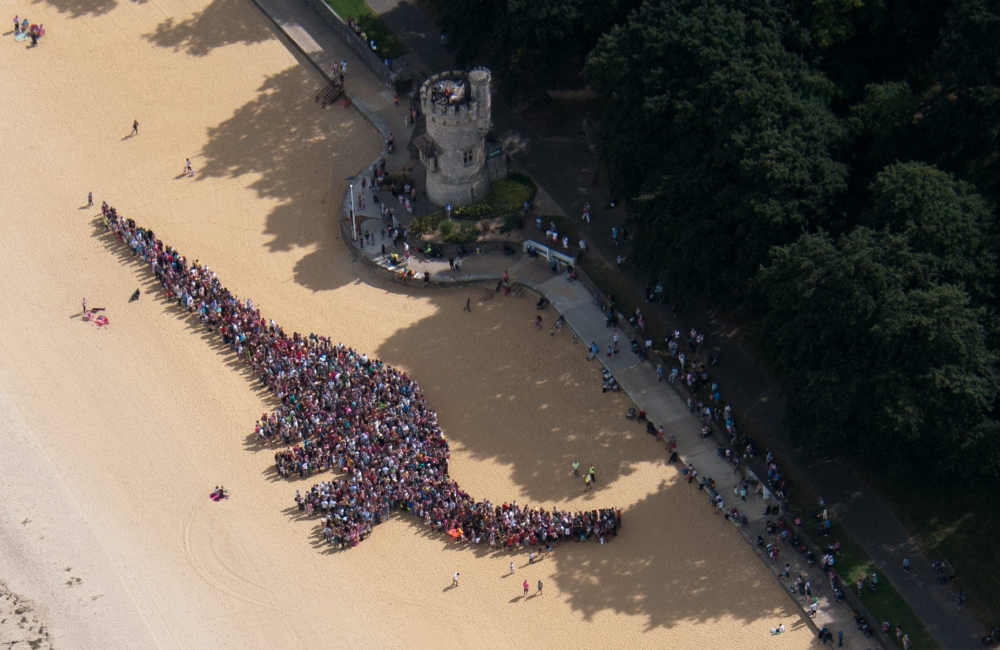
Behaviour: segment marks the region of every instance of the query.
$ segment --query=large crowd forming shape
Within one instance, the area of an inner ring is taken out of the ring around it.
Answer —
[[[224,343],[245,362],[280,401],[277,411],[262,416],[255,429],[261,444],[283,444],[285,449],[274,454],[279,475],[305,477],[336,468],[342,475],[314,486],[304,495],[296,492],[295,500],[301,510],[321,517],[320,527],[327,543],[344,548],[356,545],[395,510],[408,511],[423,519],[427,525],[458,540],[504,548],[550,547],[562,540],[611,540],[621,527],[621,510],[611,509],[572,512],[507,504],[498,506],[471,498],[448,475],[449,445],[414,380],[380,361],[314,334],[288,336],[273,320],[267,321],[249,298],[241,300],[224,287],[207,265],[189,264],[185,257],[130,219],[119,216],[114,208],[103,204],[104,225],[148,265],[169,298],[199,318],[209,331],[219,333]]]

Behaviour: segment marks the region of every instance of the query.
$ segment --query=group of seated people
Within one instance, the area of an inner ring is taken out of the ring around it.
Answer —
[[[462,101],[465,95],[465,88],[464,81],[456,81],[449,84],[439,83],[431,87],[431,99],[432,103],[445,105]]]
[[[449,446],[416,382],[404,373],[324,337],[285,333],[280,326],[264,318],[249,298],[242,300],[225,288],[210,267],[189,260],[110,206],[104,208],[104,225],[149,266],[169,298],[199,318],[210,332],[218,332],[224,344],[246,363],[281,404],[259,420],[254,431],[261,442],[279,442],[289,447],[274,454],[278,475],[305,477],[327,470],[339,471],[341,477],[315,485],[306,495],[295,495],[301,509],[324,516],[320,527],[330,543],[357,544],[395,509],[408,511],[423,519],[430,527],[462,540],[508,547],[544,544],[570,538],[578,541],[616,536],[622,521],[621,510],[610,509],[570,512],[473,500],[448,476]]]

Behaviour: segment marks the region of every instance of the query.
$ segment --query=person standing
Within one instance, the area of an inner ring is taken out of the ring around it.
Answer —
[[[189,159],[186,159],[184,170],[185,174],[190,177],[194,175],[192,163]]]
[[[589,471],[589,475],[591,482],[596,484],[596,473],[595,468],[594,466],[590,466]]]
[[[908,573],[910,569],[910,559],[907,557],[905,557],[902,562],[903,570]]]
[[[134,120],[132,127],[131,137],[132,136],[138,136],[139,124],[137,120]]]
[[[585,484],[585,491],[589,491],[592,487],[592,484],[591,477],[588,473],[584,478]]]
[[[537,585],[537,594],[540,595],[542,594],[543,586],[542,580],[538,580]],[[905,649],[908,650],[908,649],[909,648]]]
[[[510,562],[509,567],[509,575],[514,575],[515,571],[515,566],[513,562]]]
[[[522,583],[523,590],[523,594],[526,598],[527,597],[530,589],[530,586],[527,580],[524,580],[523,585]]]
[[[14,31],[15,37],[20,34],[20,20],[19,16],[15,16],[14,21]]]
[[[843,645],[843,641],[844,633],[842,629],[839,629],[837,634],[838,640],[838,647],[842,647]]]
[[[572,464],[573,475],[576,477],[579,477],[579,469],[580,465],[578,461],[574,461]]]
[[[460,574],[461,573],[457,572],[453,574],[452,588],[453,587],[457,587],[459,583],[459,578]]]
[[[92,192],[88,192],[88,199],[87,207],[93,207],[94,203],[93,198],[93,194]]]

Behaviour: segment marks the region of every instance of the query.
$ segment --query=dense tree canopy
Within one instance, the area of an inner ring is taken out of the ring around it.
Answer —
[[[578,75],[583,58],[608,26],[626,17],[631,9],[638,5],[639,0],[432,0],[442,17],[440,24],[460,65],[485,64],[491,68],[504,94],[513,99],[530,99],[558,82],[564,83]]]
[[[969,461],[969,450],[975,450],[974,463],[991,471],[997,471],[996,439],[982,434],[990,429],[998,398],[996,333],[987,309],[975,306],[967,293],[959,286],[934,282],[929,257],[913,251],[907,236],[858,228],[836,242],[824,234],[809,234],[790,246],[774,249],[772,263],[761,271],[755,284],[767,303],[757,327],[757,338],[772,364],[784,375],[789,396],[789,419],[802,441],[813,446],[858,450],[877,460],[942,468]]]
[[[690,290],[718,293],[739,288],[764,260],[771,245],[788,243],[827,219],[837,193],[846,187],[846,167],[832,156],[846,133],[827,105],[832,88],[798,56],[786,52],[773,28],[747,10],[718,5],[714,0],[695,0],[683,3],[644,5],[625,23],[612,29],[592,52],[586,67],[594,89],[602,99],[601,152],[611,169],[613,189],[628,196],[641,196],[629,206],[641,260],[650,272],[666,271]]]
[[[789,419],[797,436],[818,447],[862,450],[879,462],[891,457],[899,467],[918,465],[938,475],[955,466],[1000,474],[1000,415],[997,411],[998,371],[997,205],[1000,188],[1000,0],[434,0],[460,64],[490,64],[505,95],[522,101],[583,74],[595,93],[599,151],[615,195],[626,202],[635,249],[630,256],[640,270],[669,283],[673,295],[686,293],[742,305],[756,322],[759,348],[783,380],[790,399]]]
[[[912,249],[921,256],[922,264],[933,281],[950,283],[963,288],[982,302],[990,297],[992,282],[996,275],[995,239],[992,235],[991,216],[986,204],[968,183],[956,182],[951,176],[922,163],[904,163],[890,166],[880,173],[872,187],[872,204],[864,219],[872,228],[882,228],[905,236]]]

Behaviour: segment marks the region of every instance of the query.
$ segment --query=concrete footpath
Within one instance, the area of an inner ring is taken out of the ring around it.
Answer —
[[[676,392],[657,380],[654,368],[628,351],[628,342],[623,340],[622,353],[616,359],[599,358],[640,409],[646,411],[648,419],[676,438],[683,466],[692,463],[702,477],[713,478],[728,507],[736,506],[748,519],[747,527],[733,526],[755,548],[756,534],[765,532],[764,503],[760,495],[749,494],[745,503],[731,495],[741,478],[719,454],[716,439],[701,440],[700,425]],[[349,71],[345,85],[347,97],[384,137],[394,133],[397,153],[385,156],[389,173],[407,170],[408,160],[406,149],[413,128],[406,124],[408,104],[394,105],[393,92],[376,80],[309,7],[297,0],[253,0],[297,49],[327,78],[335,61],[347,61]],[[603,314],[588,291],[578,282],[568,282],[566,274],[552,275],[546,263],[518,255],[513,259],[494,254],[465,258],[462,273],[449,273],[446,262],[412,259],[416,274],[428,269],[435,280],[495,279],[507,268],[513,280],[546,296],[578,337],[586,343],[596,341],[602,351],[610,344],[611,331],[605,327]],[[843,629],[845,648],[870,648],[876,643],[857,632],[847,605],[832,603],[828,579],[815,567],[807,567],[802,557],[785,548],[773,564],[758,551],[763,563],[778,576],[789,561],[792,579],[801,574],[814,585],[820,611],[810,623],[828,627],[834,637]],[[358,252],[372,259],[381,255],[381,227],[376,203],[367,197],[365,209],[361,211],[357,184],[354,197],[362,231],[378,232],[374,244]],[[812,599],[788,593],[804,610],[812,603]],[[690,486],[696,498],[704,498],[708,509],[708,494]],[[343,110],[338,103],[324,110]],[[410,167],[415,177],[419,172]]]
[[[553,275],[544,261],[532,261],[511,269],[510,275],[513,280],[547,297],[556,311],[564,316],[567,324],[584,345],[596,342],[600,351],[596,358],[613,376],[639,409],[646,412],[648,420],[676,438],[681,461],[671,471],[677,471],[691,463],[702,478],[712,478],[728,509],[735,506],[749,520],[746,526],[734,526],[803,610],[805,619],[813,599],[793,593],[790,589],[799,574],[814,586],[813,593],[818,599],[819,610],[812,622],[817,630],[826,625],[836,641],[838,631],[843,630],[844,648],[867,648],[877,645],[875,638],[866,638],[856,629],[851,610],[844,604],[835,602],[828,578],[817,566],[808,567],[804,558],[787,545],[781,545],[777,559],[773,564],[755,544],[758,533],[770,541],[771,537],[765,531],[767,520],[764,516],[766,505],[775,505],[750,490],[744,503],[733,491],[744,475],[734,472],[731,464],[718,455],[720,444],[714,435],[706,439],[701,438],[701,425],[677,392],[657,377],[653,364],[640,358],[629,350],[630,341],[623,337],[619,356],[608,359],[604,352],[612,342],[612,330],[606,326],[603,312],[587,289],[580,282],[569,281],[567,272]],[[709,494],[691,484],[695,498],[704,498],[707,511],[715,508],[708,505]],[[787,581],[780,577],[786,562],[790,564],[790,577]]]
[[[671,312],[669,305],[645,304],[642,309],[650,323],[661,322],[670,330],[688,331],[692,327],[709,335],[711,352],[725,361],[712,372],[742,422],[753,420],[764,439],[756,441],[782,451],[785,469],[793,469],[798,481],[806,482],[824,497],[839,524],[865,549],[942,648],[954,649],[978,647],[983,629],[966,609],[958,607],[953,586],[938,584],[931,562],[919,545],[848,462],[804,457],[796,452],[785,422],[786,405],[778,383],[768,376],[739,336],[733,336],[733,325],[717,318],[709,309],[685,306],[683,320]],[[609,209],[606,191],[594,182],[600,170],[595,155],[583,137],[547,137],[535,131],[495,96],[493,107],[494,131],[509,135],[520,144],[512,159],[538,182],[566,215],[578,216],[587,201],[594,206],[593,223],[576,222],[581,235],[590,242],[592,253],[611,263],[618,254],[631,255],[631,244],[619,245],[610,238],[612,226],[622,229],[625,220],[623,208]],[[454,66],[454,59],[441,43],[440,32],[432,21],[413,0],[367,0],[369,4],[433,71]],[[625,279],[635,286],[638,295],[644,280],[626,268]],[[903,557],[911,558],[911,572],[902,571]]]

